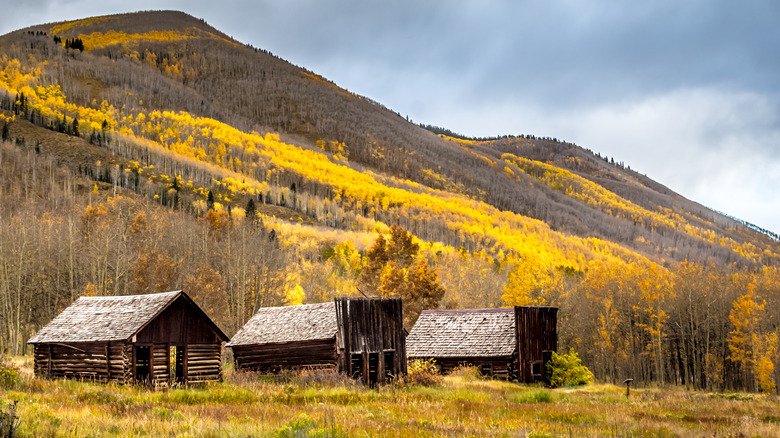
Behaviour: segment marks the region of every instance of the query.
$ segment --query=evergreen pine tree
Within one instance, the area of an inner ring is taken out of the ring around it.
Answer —
[[[207,197],[207,202],[206,200],[208,210],[213,210],[214,208],[214,197],[212,191],[209,191]]]
[[[258,222],[257,211],[254,201],[250,198],[247,204],[245,212],[245,218],[247,219],[248,223],[254,225]]]

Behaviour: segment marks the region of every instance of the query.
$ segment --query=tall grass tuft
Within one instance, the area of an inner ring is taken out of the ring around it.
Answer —
[[[443,378],[438,367],[437,366],[434,359],[413,359],[408,361],[407,370],[407,375],[400,379],[400,384],[404,386],[440,386],[443,382]]]

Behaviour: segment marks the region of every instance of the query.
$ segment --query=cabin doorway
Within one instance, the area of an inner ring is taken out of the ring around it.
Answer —
[[[350,358],[351,362],[352,377],[357,378],[361,377],[363,373],[363,357],[362,353],[353,353]]]
[[[184,360],[184,346],[169,346],[169,374],[172,384],[181,384],[185,383]]]
[[[151,356],[151,346],[135,346],[135,381],[140,382],[149,381],[151,376],[150,360]]]
[[[382,354],[384,354],[384,378],[385,382],[389,382],[391,380],[395,377],[393,373],[394,355],[394,351],[386,351]]]

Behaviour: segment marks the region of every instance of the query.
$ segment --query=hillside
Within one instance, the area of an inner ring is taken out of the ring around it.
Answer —
[[[483,307],[530,303],[558,305],[563,309],[562,343],[581,349],[601,377],[616,379],[627,374],[647,380],[687,380],[705,387],[703,356],[719,351],[710,361],[729,363],[727,347],[735,326],[728,323],[733,304],[744,295],[757,306],[780,301],[775,281],[780,253],[778,242],[737,221],[683,198],[647,177],[574,144],[527,136],[478,141],[441,136],[410,123],[397,113],[265,51],[239,43],[202,21],[180,12],[162,11],[118,15],[36,26],[0,36],[0,94],[3,130],[2,191],[9,198],[0,215],[15,225],[3,230],[4,313],[13,321],[0,337],[0,347],[18,351],[28,336],[81,293],[115,294],[186,288],[211,307],[231,335],[259,306],[323,300],[358,293],[361,273],[376,235],[395,223],[412,233],[446,291],[438,306]],[[743,368],[721,366],[722,383],[755,387],[753,362],[760,352],[754,347]],[[680,288],[688,284],[701,297],[711,293],[711,307],[682,306]],[[746,330],[768,337],[779,322],[770,315]],[[698,269],[719,293],[699,289],[702,280],[689,273]],[[707,334],[699,335],[704,323],[690,316],[705,311]],[[675,361],[673,349],[690,352]],[[45,298],[37,290],[39,284],[47,284]]]

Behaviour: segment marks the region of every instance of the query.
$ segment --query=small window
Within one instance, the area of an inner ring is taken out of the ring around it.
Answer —
[[[532,369],[532,375],[535,376],[541,376],[542,372],[542,361],[535,361],[531,363]]]
[[[485,376],[492,376],[492,366],[488,364],[484,365],[483,364],[480,368],[481,374]]]

